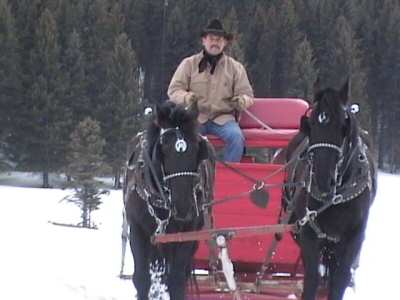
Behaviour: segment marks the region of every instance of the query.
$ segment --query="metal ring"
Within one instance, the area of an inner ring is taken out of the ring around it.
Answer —
[[[343,196],[342,194],[338,194],[334,196],[332,200],[333,205],[336,205],[342,202],[343,200]]]
[[[265,182],[263,181],[257,181],[253,186],[253,190],[260,190],[265,186]]]

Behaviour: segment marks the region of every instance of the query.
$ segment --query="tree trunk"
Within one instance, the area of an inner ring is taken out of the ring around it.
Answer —
[[[89,220],[88,213],[89,212],[87,202],[86,204],[86,199],[85,199],[83,204],[82,211],[82,226],[88,228],[90,227],[90,224],[88,224]]]
[[[46,171],[42,173],[42,188],[48,188],[50,187],[49,182],[49,173]]]
[[[115,176],[114,174],[114,186],[112,186],[116,189],[120,189],[121,187],[120,176],[121,178],[121,172],[122,171],[118,170],[114,172]]]

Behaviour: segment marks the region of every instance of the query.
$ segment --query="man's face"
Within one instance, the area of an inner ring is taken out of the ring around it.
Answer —
[[[202,43],[207,52],[212,55],[217,55],[221,53],[224,49],[227,43],[227,40],[222,36],[217,35],[213,34],[208,34],[202,38]]]

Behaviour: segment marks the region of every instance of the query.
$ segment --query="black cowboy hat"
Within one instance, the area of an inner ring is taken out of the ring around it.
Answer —
[[[230,41],[233,39],[233,35],[230,33],[226,32],[223,28],[222,24],[218,19],[214,19],[210,21],[206,28],[203,29],[201,33],[201,37],[205,37],[208,34],[213,34],[217,35],[222,36],[227,40]]]

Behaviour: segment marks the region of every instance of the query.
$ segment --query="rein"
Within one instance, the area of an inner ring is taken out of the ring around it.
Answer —
[[[250,194],[255,191],[263,189],[264,187],[269,188],[281,187],[296,186],[304,186],[305,182],[284,183],[278,184],[267,184],[265,181],[270,178],[281,172],[286,170],[292,164],[297,161],[297,157],[293,157],[292,159],[281,167],[273,172],[267,176],[260,179],[257,179],[243,172],[239,169],[234,167],[222,160],[215,159],[222,164],[227,168],[231,170],[240,176],[254,183],[253,188],[249,190],[235,195],[227,196],[217,200],[211,201],[203,205],[203,209],[216,205],[221,204],[239,199],[245,196]],[[259,124],[263,128],[270,131],[274,131],[276,129],[273,129],[247,109],[242,110],[251,118]]]
[[[157,235],[165,232],[167,226],[168,226],[172,213],[170,209],[169,210],[168,217],[163,220],[158,217],[153,207],[148,200],[147,196],[145,200],[146,201],[149,214],[155,219],[157,226],[156,230],[155,231],[155,235]],[[144,159],[148,166],[156,184],[159,194],[162,199],[162,200],[165,204],[169,203],[165,195],[162,187],[155,170],[152,161],[149,156],[149,155],[145,149],[144,150]]]
[[[291,165],[297,161],[298,157],[293,157],[285,164],[273,172],[264,177],[260,179],[257,179],[243,172],[239,169],[234,167],[222,160],[216,160],[229,169],[241,176],[249,181],[254,183],[253,187],[249,190],[235,195],[228,196],[203,204],[203,209],[213,206],[236,200],[237,200],[245,196],[250,194],[255,191],[260,190],[264,188],[289,187],[306,186],[304,181],[295,182],[291,183],[285,183],[269,184],[265,182],[265,181],[279,173],[284,171]]]

